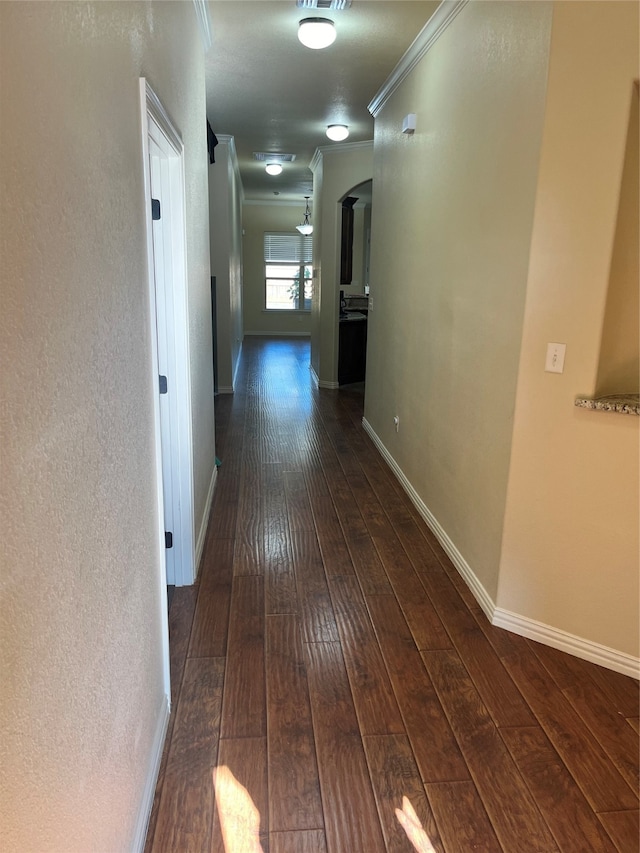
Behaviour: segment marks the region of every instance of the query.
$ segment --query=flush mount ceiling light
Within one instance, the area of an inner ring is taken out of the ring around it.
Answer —
[[[305,236],[311,235],[313,231],[313,227],[309,220],[310,215],[309,204],[309,196],[305,197],[306,203],[304,218],[302,223],[296,227],[301,234]]]
[[[335,41],[336,37],[336,32],[334,24],[330,19],[317,17],[303,19],[299,22],[298,37],[301,43],[305,46],[312,49],[322,49],[327,47]]]
[[[278,175],[282,173],[283,169],[282,165],[279,163],[274,162],[268,163],[265,167],[265,171],[270,175]]]
[[[349,136],[349,130],[347,125],[334,124],[328,126],[326,130],[326,134],[328,138],[334,141],[342,141]]]

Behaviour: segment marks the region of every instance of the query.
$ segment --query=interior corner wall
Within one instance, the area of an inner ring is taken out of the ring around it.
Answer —
[[[232,137],[223,137],[218,134],[218,144],[215,149],[215,163],[209,166],[209,204],[211,267],[211,275],[216,277],[216,305],[217,325],[214,343],[217,364],[218,390],[223,393],[233,393],[235,375],[241,351],[243,333],[242,198],[242,189],[237,171],[234,143]]]
[[[312,364],[320,382],[330,387],[337,386],[338,364],[338,344],[341,211],[341,201],[353,187],[371,179],[373,166],[373,145],[369,143],[356,143],[322,148],[322,172],[314,174],[314,283],[317,294],[312,305],[312,338]]]
[[[370,207],[356,205],[354,208],[353,241],[353,276],[351,285],[341,286],[347,295],[355,295],[364,294],[365,281],[366,241],[366,234],[367,222],[370,222]]]
[[[467,3],[387,101],[375,120],[370,293],[365,411],[367,423],[414,490],[426,516],[437,527],[488,603],[496,599],[530,243],[542,126],[552,9],[548,3]],[[413,135],[402,134],[403,116],[415,112],[418,125]]]
[[[322,299],[320,284],[322,277],[322,272],[320,246],[322,245],[322,220],[319,214],[323,195],[324,173],[322,157],[317,157],[313,163],[313,187],[314,215],[312,219],[314,229],[313,234],[313,269],[312,278],[313,282],[312,295],[311,321],[310,325],[311,335],[310,347],[311,353],[311,368],[315,377],[319,379],[320,369],[321,335]]]
[[[243,269],[244,273],[243,312],[244,334],[304,336],[310,336],[311,320],[310,313],[287,311],[265,312],[265,286],[264,233],[269,231],[278,232],[296,232],[296,226],[303,220],[305,199],[301,198],[300,203],[277,203],[245,202],[243,206]]]
[[[600,342],[614,244],[632,87],[639,70],[637,2],[557,2],[554,9],[547,102],[534,223],[523,336],[498,601],[500,608],[532,623],[541,623],[590,643],[637,658],[639,633],[639,417],[575,408],[576,395],[591,395],[596,389]],[[564,373],[554,374],[543,371],[547,342],[566,342]]]
[[[146,77],[181,133],[185,148],[188,298],[196,515],[214,468],[211,333],[201,315],[210,312],[206,169],[204,56],[193,5],[180,2],[73,2],[0,4],[0,71],[2,82],[1,158],[2,311],[0,317],[3,548],[1,573],[0,646],[2,672],[0,798],[0,834],[4,850],[35,851],[131,850],[141,844],[161,750],[167,710],[162,653],[163,595],[157,511],[151,346],[140,108],[139,77]]]

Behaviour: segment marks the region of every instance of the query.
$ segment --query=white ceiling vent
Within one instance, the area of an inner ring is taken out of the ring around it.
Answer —
[[[307,9],[336,10],[343,10],[349,8],[351,5],[352,0],[296,0],[296,4],[298,8]]]
[[[253,152],[253,158],[258,161],[263,162],[281,162],[279,163],[293,162],[296,158],[296,154],[264,152]]]

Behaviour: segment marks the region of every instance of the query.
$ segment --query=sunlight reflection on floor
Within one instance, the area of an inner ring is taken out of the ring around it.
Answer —
[[[216,800],[224,845],[225,853],[264,853],[259,840],[260,814],[247,790],[236,779],[228,767],[223,766],[213,769],[213,778]]]
[[[241,785],[227,766],[221,766],[213,769],[213,778],[217,807],[220,821],[225,853],[264,853],[259,840],[260,814],[247,790]],[[417,853],[436,853],[408,798],[404,796],[401,809],[395,809],[395,815]]]

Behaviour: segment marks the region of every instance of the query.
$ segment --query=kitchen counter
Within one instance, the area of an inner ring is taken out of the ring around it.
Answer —
[[[594,398],[582,397],[577,397],[575,401],[575,406],[593,410],[612,412],[635,415],[640,415],[640,395],[636,394],[621,394],[619,395],[608,395]]]

